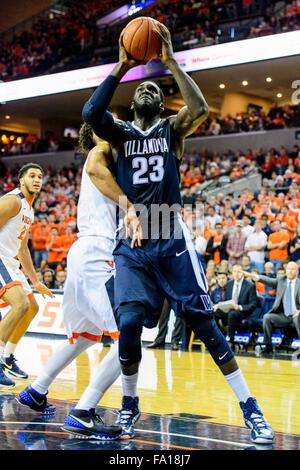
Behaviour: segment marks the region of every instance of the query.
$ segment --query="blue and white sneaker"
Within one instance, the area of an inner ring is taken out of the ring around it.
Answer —
[[[15,382],[14,382],[4,374],[4,368],[3,364],[0,363],[0,390],[7,390],[12,388],[15,386]]]
[[[50,404],[48,404],[46,395],[48,394],[43,395],[34,390],[30,385],[25,390],[21,391],[17,399],[18,402],[23,405],[28,407],[33,410],[42,414],[46,415],[55,413],[56,410],[54,406]]]
[[[123,396],[122,404],[122,408],[118,412],[118,418],[115,424],[119,424],[122,428],[122,434],[121,439],[129,439],[135,436],[134,424],[137,422],[141,415],[139,407],[139,398],[137,397],[134,398],[129,396]]]
[[[28,374],[20,369],[18,365],[17,366],[17,361],[13,354],[9,354],[11,355],[8,357],[2,357],[1,360],[2,364],[6,371],[6,372],[15,377],[22,379],[26,379],[28,378]]]
[[[251,429],[251,438],[252,442],[259,444],[272,444],[274,441],[274,432],[269,424],[265,419],[262,412],[259,407],[255,398],[249,397],[246,402],[240,402],[240,406],[243,412],[243,415],[246,426]]]
[[[122,433],[122,428],[119,426],[106,425],[99,416],[95,413],[95,409],[86,410],[72,409],[68,416],[65,419],[62,429],[78,438],[85,439],[92,439],[106,441],[110,441],[119,439]]]

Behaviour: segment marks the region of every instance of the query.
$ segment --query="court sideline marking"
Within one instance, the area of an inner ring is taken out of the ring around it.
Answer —
[[[198,436],[188,435],[176,433],[171,433],[160,431],[141,429],[136,428],[136,431],[153,434],[157,434],[176,437],[180,437],[197,440],[228,444],[235,445],[239,447],[244,447],[252,444],[243,443],[232,441],[228,441],[224,440]],[[0,421],[0,424],[16,424],[21,425],[19,424],[32,425],[36,425],[41,424],[49,426],[63,426],[63,423],[59,423],[35,422],[10,421]],[[25,431],[27,430],[20,430],[20,432]],[[5,431],[4,429],[0,432]],[[41,431],[35,431],[38,432],[43,432]]]

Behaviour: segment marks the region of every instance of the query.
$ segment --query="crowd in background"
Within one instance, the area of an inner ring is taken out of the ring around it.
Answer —
[[[238,112],[235,117],[229,114],[222,118],[208,118],[196,131],[194,135],[197,136],[214,136],[224,134],[251,132],[266,130],[271,130],[282,129],[288,127],[295,127],[300,126],[300,106],[293,106],[286,104],[280,107],[275,102],[270,108],[267,114],[262,109],[258,109],[248,112]]]
[[[100,29],[97,25],[98,18],[106,12],[124,2],[119,0],[104,2],[100,0],[88,0],[84,2],[71,2],[64,14],[52,13],[36,20],[30,30],[21,33],[6,41],[4,35],[0,43],[0,80],[7,81],[94,65],[112,62],[118,58],[118,46],[116,40],[125,24]],[[270,0],[240,0],[235,2],[227,0],[185,0],[181,2],[169,0],[165,3],[153,6],[147,14],[167,25],[171,32],[174,50],[178,50],[209,45],[239,39],[243,39],[300,29],[300,7],[298,1],[287,0],[281,3],[285,8],[275,15],[274,8],[277,3]],[[243,27],[239,25],[240,18],[248,18],[247,26]],[[230,27],[226,28],[226,21],[230,21]],[[231,25],[235,19],[236,27]]]
[[[77,139],[72,138],[70,134],[68,134],[63,138],[58,139],[53,132],[46,132],[45,137],[43,138],[38,138],[36,134],[14,135],[17,133],[10,132],[3,130],[0,134],[0,156],[27,155],[39,153],[53,152],[57,152],[69,150],[73,150],[77,144]]]
[[[266,261],[273,263],[274,272],[289,259],[300,262],[300,190],[300,148],[296,144],[291,150],[282,147],[277,150],[273,148],[265,153],[260,149],[250,149],[246,152],[233,152],[229,150],[221,154],[217,153],[211,154],[206,150],[191,149],[185,153],[180,168],[183,202],[187,207],[184,214],[187,222],[192,228],[197,250],[207,268],[207,276],[210,289],[215,285],[217,269],[223,262],[227,272],[236,262],[241,262],[245,267],[249,265],[262,272]],[[50,286],[54,287],[62,279],[55,279],[57,271],[65,271],[67,251],[76,239],[76,206],[78,201],[82,166],[57,170],[47,169],[45,173],[43,189],[35,205],[35,221],[31,230],[31,248],[36,268],[43,272],[47,269],[53,270]],[[232,194],[224,194],[220,191],[216,196],[208,196],[202,188],[202,183],[213,177],[217,178],[227,173],[233,181],[247,174],[252,170],[262,173],[263,177],[261,191],[253,194],[250,189],[245,189],[240,196],[236,197]],[[13,170],[2,170],[0,185],[3,195],[17,186],[17,168]],[[259,225],[264,233],[265,247],[258,255],[246,246],[257,231]],[[274,238],[282,247],[270,248],[269,242]]]
[[[191,137],[214,136],[226,134],[253,132],[264,130],[273,130],[300,126],[300,105],[294,106],[287,104],[281,107],[274,103],[267,114],[263,111],[241,112],[234,117],[229,114],[223,118],[209,117],[195,132]],[[52,132],[47,132],[44,138],[40,139],[35,135],[31,134],[20,137],[3,130],[0,136],[0,156],[41,153],[48,152],[57,152],[67,150],[72,150],[77,147],[77,140],[68,135],[62,139],[58,139]]]
[[[238,315],[234,310],[228,315],[218,308],[218,304],[233,295],[231,291],[232,283],[238,282],[244,271],[261,274],[273,278],[284,275],[289,261],[294,261],[300,267],[300,146],[295,145],[290,150],[283,147],[264,152],[260,149],[248,149],[246,153],[229,151],[211,154],[205,149],[200,151],[195,148],[185,152],[180,167],[184,219],[191,231],[197,255],[205,270],[208,287],[216,309],[214,313],[219,327],[224,334],[228,333],[232,345],[235,331],[262,331],[263,318],[275,302],[276,290],[260,282],[247,282],[251,293],[251,308]],[[77,206],[80,190],[82,165],[59,169],[46,169],[41,193],[34,205],[35,219],[31,228],[29,245],[34,263],[40,279],[51,289],[63,289],[67,274],[67,255],[70,248],[77,238]],[[211,178],[220,180],[222,175],[227,174],[231,180],[237,180],[251,171],[260,172],[263,176],[261,188],[256,193],[246,186],[238,195],[218,190],[212,195],[201,186]],[[0,185],[3,195],[18,186],[17,178],[18,168],[7,170],[0,167]]]

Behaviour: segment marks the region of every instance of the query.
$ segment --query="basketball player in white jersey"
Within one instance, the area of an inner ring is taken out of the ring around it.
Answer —
[[[38,280],[27,245],[29,230],[34,218],[34,212],[32,206],[34,200],[42,188],[43,170],[38,164],[28,163],[21,168],[19,172],[20,187],[0,198],[0,307],[8,306],[12,308],[0,323],[0,389],[7,389],[12,387],[16,384],[4,374],[4,370],[18,378],[28,378],[27,374],[18,367],[14,354],[15,348],[27,329],[31,321],[38,312],[38,305],[33,295],[32,290],[24,274],[20,269],[20,262],[24,272],[32,283],[34,289],[43,295],[53,296],[50,290]]]
[[[49,414],[55,411],[54,407],[48,404],[46,396],[50,385],[61,371],[82,352],[101,339],[103,332],[115,339],[119,337],[113,311],[113,299],[114,263],[112,254],[116,227],[116,206],[119,202],[119,197],[124,195],[115,180],[110,170],[111,152],[109,144],[102,141],[94,135],[89,125],[83,124],[80,133],[80,141],[82,149],[88,156],[83,169],[78,207],[77,225],[79,230],[78,239],[72,246],[67,257],[68,274],[64,290],[63,308],[63,318],[69,342],[59,347],[45,368],[36,380],[19,394],[19,402],[42,414]],[[106,426],[95,412],[95,408],[107,389],[114,383],[120,373],[118,354],[118,345],[115,343],[98,367],[97,372],[78,403],[65,419],[63,429],[71,433],[87,439],[112,440],[120,437],[122,431],[119,426]],[[134,230],[138,225],[138,219],[128,204],[128,226]]]

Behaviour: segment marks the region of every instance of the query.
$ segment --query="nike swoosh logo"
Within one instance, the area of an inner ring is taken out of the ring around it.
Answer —
[[[128,361],[131,359],[129,358],[124,358],[120,357],[119,359],[123,361]]]
[[[176,252],[176,257],[179,256],[180,256],[188,250],[186,249],[181,252],[179,253]]]
[[[41,406],[43,404],[43,400],[41,401],[40,402],[35,399],[31,393],[30,396],[30,397],[37,406]]]
[[[7,369],[12,369],[12,365],[8,365],[7,363],[3,363]]]
[[[91,420],[88,422],[82,420],[77,417],[73,416],[71,417],[74,419],[84,426],[90,428],[92,428],[94,425],[93,421]]]
[[[221,360],[228,354],[228,350],[227,352],[224,352],[226,353],[221,356],[219,356],[219,360]]]

